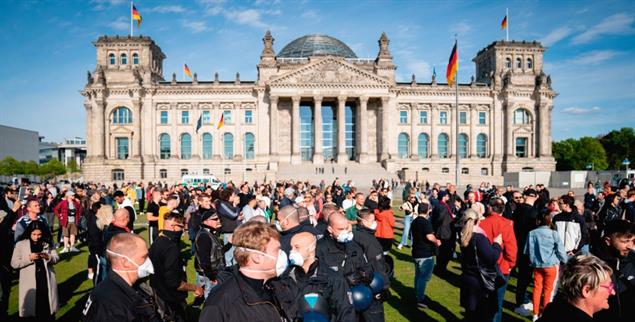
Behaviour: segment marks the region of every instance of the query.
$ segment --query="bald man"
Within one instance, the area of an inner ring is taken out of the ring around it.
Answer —
[[[317,238],[313,234],[306,232],[299,232],[292,237],[290,242],[291,244],[290,259],[292,266],[287,272],[288,276],[292,278],[297,284],[299,292],[296,301],[299,305],[298,319],[303,319],[304,315],[309,312],[315,312],[325,317],[325,320],[334,321],[356,321],[355,312],[353,307],[349,302],[347,294],[348,286],[342,276],[324,266],[319,265],[316,255],[316,250]],[[317,296],[316,304],[312,307],[308,306],[304,300],[308,297]]]
[[[280,239],[281,249],[288,254],[291,248],[290,242],[292,237],[296,234],[302,232],[307,232],[312,234],[317,237],[320,233],[310,224],[301,224],[300,219],[300,208],[292,205],[290,205],[282,208],[277,215],[278,225],[277,226],[280,232]]]
[[[129,215],[128,211],[124,208],[118,208],[113,215],[113,220],[111,224],[105,229],[104,234],[104,244],[108,244],[111,239],[116,235],[123,233],[129,233],[131,232],[128,227],[129,221]],[[107,254],[103,254],[104,258]]]
[[[364,254],[364,249],[353,239],[352,224],[343,214],[336,212],[329,215],[327,230],[328,234],[317,242],[317,246],[316,255],[322,266],[326,266],[336,272],[345,279],[349,288],[359,285],[364,285],[368,286],[373,276],[373,269]],[[383,311],[383,307],[380,302],[374,301],[366,311],[356,313],[359,321],[384,321]]]
[[[148,257],[147,244],[140,236],[128,233],[121,233],[112,237],[107,247],[106,252],[108,260],[112,269],[109,273],[108,278],[96,286],[87,300],[82,313],[82,321],[100,322],[123,321],[161,321],[153,304],[147,298],[144,292],[139,289],[138,280],[153,273],[153,266]]]

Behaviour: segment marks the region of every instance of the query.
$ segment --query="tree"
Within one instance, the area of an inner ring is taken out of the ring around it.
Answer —
[[[584,137],[577,140],[572,138],[562,141],[554,142],[553,147],[553,154],[556,161],[556,170],[560,171],[579,170],[587,170],[587,165],[592,164],[593,168],[597,170],[602,170],[606,169],[608,165],[605,150],[598,139],[590,137]]]
[[[574,139],[568,139],[563,141],[553,142],[552,152],[554,157],[556,161],[556,170],[561,171],[566,171],[574,169],[574,161],[575,155],[574,151],[576,150],[578,142]]]
[[[46,163],[41,166],[40,165],[39,174],[43,176],[61,175],[66,173],[66,168],[63,163],[56,159],[51,159]]]
[[[67,166],[68,171],[72,173],[75,173],[80,171],[79,167],[75,159],[70,159]]]
[[[34,161],[27,161],[22,163],[24,171],[24,174],[29,175],[35,175],[39,173],[39,164]]]
[[[4,158],[4,159],[0,161],[0,174],[9,176],[17,174],[23,174],[24,172],[23,164],[19,161],[12,157],[9,156]]]
[[[632,161],[635,160],[635,132],[633,128],[626,128],[626,127],[619,130],[613,130],[599,139],[606,152],[609,169],[620,169],[622,167],[622,161],[626,158]]]

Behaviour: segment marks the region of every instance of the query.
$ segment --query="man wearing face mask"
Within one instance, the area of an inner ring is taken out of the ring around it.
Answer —
[[[324,320],[335,321],[356,321],[354,308],[349,301],[347,293],[348,287],[345,280],[340,275],[325,267],[320,265],[316,256],[316,249],[317,239],[313,234],[306,232],[301,232],[294,235],[291,240],[291,249],[289,259],[292,265],[285,275],[290,277],[297,285],[298,291],[296,302],[299,306],[297,319],[308,320],[312,317],[319,316]]]
[[[291,205],[282,208],[278,213],[276,227],[280,233],[280,239],[281,249],[288,254],[291,249],[291,240],[294,235],[304,231],[312,234],[317,237],[319,233],[312,225],[304,225],[300,224],[299,212],[298,207]]]
[[[153,304],[139,287],[137,281],[153,273],[153,266],[148,256],[147,245],[145,241],[137,235],[126,233],[122,233],[113,237],[107,247],[106,254],[111,267],[108,278],[96,286],[88,298],[82,312],[81,321],[100,322],[125,321],[161,321]]]
[[[155,289],[157,294],[174,313],[177,318],[186,319],[186,300],[188,292],[193,292],[196,297],[203,296],[204,292],[202,288],[198,287],[194,284],[187,283],[187,278],[184,267],[186,263],[180,256],[180,242],[184,227],[184,217],[177,211],[173,211],[165,215],[163,229],[156,241],[151,246],[149,252],[149,257],[155,265],[155,273],[151,277],[151,285]]]
[[[353,232],[353,240],[359,244],[362,248],[365,256],[372,268],[373,276],[377,274],[381,277],[376,281],[381,281],[382,285],[375,291],[374,298],[379,302],[376,305],[376,313],[378,316],[381,308],[381,315],[383,318],[383,306],[382,302],[388,299],[390,286],[383,249],[381,245],[375,236],[375,232],[377,228],[377,222],[374,213],[369,209],[364,208],[358,212],[358,221],[357,230]]]
[[[199,283],[205,286],[205,298],[207,298],[210,291],[217,282],[217,275],[221,269],[225,268],[225,260],[224,253],[232,247],[230,243],[224,245],[219,236],[221,227],[220,218],[214,209],[208,209],[200,213],[200,217],[201,221],[199,229],[195,239],[196,250],[195,255],[195,268],[199,275]]]
[[[199,321],[291,321],[297,314],[295,299],[297,291],[292,282],[281,283],[279,278],[287,268],[288,262],[286,254],[280,248],[279,235],[277,231],[269,225],[260,222],[250,221],[239,226],[234,232],[232,240],[235,247],[234,257],[237,264],[219,286],[210,294],[200,315]]]
[[[369,286],[373,278],[373,269],[371,265],[367,260],[362,247],[358,242],[354,241],[354,236],[351,223],[342,213],[334,213],[329,216],[327,230],[328,234],[318,241],[316,253],[318,259],[322,265],[329,268],[344,277],[350,290],[358,286]],[[384,321],[382,303],[373,300],[365,310],[360,310],[357,314],[359,321]]]

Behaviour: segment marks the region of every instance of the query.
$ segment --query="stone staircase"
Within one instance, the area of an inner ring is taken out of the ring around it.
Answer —
[[[322,179],[328,184],[332,183],[335,178],[339,178],[342,184],[351,179],[355,185],[360,188],[369,188],[373,180],[397,178],[396,174],[389,172],[378,163],[345,165],[326,163],[322,165],[306,164],[293,165],[285,163],[278,164],[277,179],[307,180],[312,183],[318,184]]]

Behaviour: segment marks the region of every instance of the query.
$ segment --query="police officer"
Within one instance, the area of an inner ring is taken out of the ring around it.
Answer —
[[[195,255],[195,268],[199,275],[199,285],[204,285],[205,297],[206,299],[213,286],[217,284],[217,275],[225,266],[225,258],[224,253],[229,250],[232,244],[223,245],[223,241],[219,238],[221,226],[220,219],[215,210],[211,208],[200,212],[200,228],[197,233],[195,239],[196,250]]]
[[[371,265],[373,269],[373,277],[376,283],[380,283],[374,291],[375,299],[386,302],[390,286],[387,266],[382,246],[375,236],[377,225],[374,214],[370,209],[364,208],[358,212],[358,221],[357,230],[353,232],[354,240],[364,249],[364,254]],[[379,278],[374,276],[379,274]],[[381,306],[383,311],[383,304]]]
[[[373,268],[364,255],[364,250],[358,242],[354,241],[354,235],[352,231],[352,225],[342,213],[334,213],[329,216],[327,230],[328,234],[318,241],[316,255],[321,264],[337,272],[345,278],[353,298],[353,303],[356,309],[358,315],[359,321],[384,321],[382,306],[372,300],[372,295],[369,286],[373,277]],[[369,294],[357,294],[363,291]]]
[[[347,293],[348,287],[342,276],[323,266],[320,267],[316,254],[317,237],[309,232],[299,232],[291,238],[291,249],[289,259],[292,265],[287,272],[288,276],[296,282],[299,291],[296,302],[299,306],[298,311],[298,319],[309,320],[311,316],[322,316],[324,320],[337,321],[355,321],[355,311],[349,300]]]
[[[106,251],[108,260],[112,268],[106,280],[97,285],[88,298],[82,313],[82,321],[100,322],[125,321],[161,321],[151,300],[141,289],[137,281],[153,273],[153,266],[148,256],[147,246],[145,241],[137,235],[122,232],[111,239]]]

